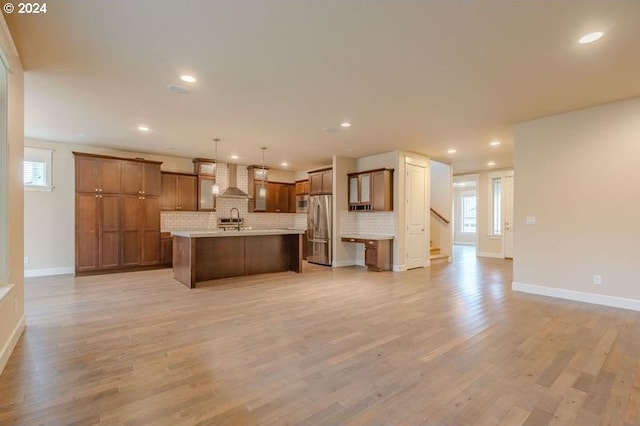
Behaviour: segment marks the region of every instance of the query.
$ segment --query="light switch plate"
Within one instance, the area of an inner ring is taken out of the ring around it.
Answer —
[[[527,216],[526,219],[526,224],[529,225],[535,225],[536,223],[536,217],[534,216]]]

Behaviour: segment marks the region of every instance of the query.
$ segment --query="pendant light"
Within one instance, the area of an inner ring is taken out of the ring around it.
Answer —
[[[213,138],[213,140],[215,144],[215,153],[214,160],[216,175],[217,173],[217,161],[218,143],[220,139],[218,138]],[[220,191],[220,186],[217,182],[217,175],[216,178],[216,182],[212,185],[211,190],[212,194],[215,195],[219,195]]]
[[[261,147],[262,153],[262,181],[261,186],[259,190],[259,195],[260,197],[264,197],[266,196],[265,177],[266,176],[265,171],[265,151],[268,147]]]

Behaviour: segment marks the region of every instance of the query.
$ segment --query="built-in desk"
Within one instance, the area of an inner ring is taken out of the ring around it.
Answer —
[[[391,270],[392,266],[392,258],[393,236],[350,235],[349,235],[347,236],[342,236],[341,241],[346,242],[364,244],[365,248],[365,264],[370,271],[384,271]]]

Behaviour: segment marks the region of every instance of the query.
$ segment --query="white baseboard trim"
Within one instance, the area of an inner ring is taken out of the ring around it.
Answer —
[[[407,270],[406,265],[402,264],[395,264],[392,266],[392,270],[395,272],[403,272]]]
[[[475,246],[476,246],[476,243],[474,242],[468,242],[458,241],[454,241],[453,244],[454,245]]]
[[[345,260],[341,261],[333,261],[332,263],[332,267],[340,267],[355,266],[356,264],[355,260]]]
[[[588,303],[638,311],[640,311],[640,300],[585,292],[556,288],[542,286],[517,282],[512,282],[512,290],[527,293]]]
[[[478,252],[476,253],[477,257],[482,257],[493,258],[504,259],[504,257],[503,255],[499,253],[487,252]]]
[[[0,353],[0,375],[7,364],[8,360],[25,328],[25,319],[24,314],[18,322],[8,340],[5,344]]]
[[[74,267],[59,267],[55,268],[33,269],[28,270],[24,270],[24,277],[36,277],[57,275],[72,274],[75,272]]]

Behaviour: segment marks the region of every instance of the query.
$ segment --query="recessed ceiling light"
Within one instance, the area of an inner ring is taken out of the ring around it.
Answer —
[[[352,126],[351,125],[350,123],[345,121],[340,124],[340,126],[344,128],[348,128]]]
[[[487,166],[495,166],[496,163],[493,161],[489,161],[487,164]]]
[[[456,153],[457,151],[456,149],[450,148],[452,149],[448,149],[447,153],[452,154]]]
[[[137,128],[139,131],[144,132],[149,132],[150,130],[151,129],[147,126],[143,125],[139,125]]]
[[[184,86],[171,84],[167,86],[167,90],[175,94],[182,95],[190,93],[190,89],[189,89],[185,87]]]
[[[287,162],[283,162],[282,161],[281,166],[286,167],[288,166],[288,163]]]
[[[582,44],[586,44],[594,42],[598,40],[603,36],[603,32],[592,32],[583,36],[579,39],[579,43]]]
[[[239,156],[237,155],[231,155],[230,158],[235,160],[239,159]]]
[[[490,145],[493,146],[497,146],[501,144],[501,142],[497,140],[493,140],[495,141],[490,142]]]
[[[196,78],[190,75],[181,75],[180,78],[183,81],[189,83],[194,83],[198,80]]]

